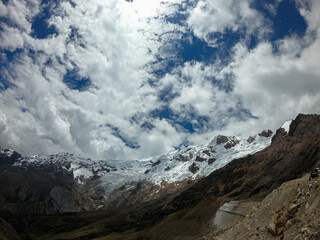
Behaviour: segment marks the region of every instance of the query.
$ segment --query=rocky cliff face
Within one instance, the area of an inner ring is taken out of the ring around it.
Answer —
[[[46,166],[38,167],[18,168],[11,165],[2,164],[0,174],[0,178],[1,186],[0,190],[1,198],[1,204],[0,209],[5,210],[14,204],[18,209],[18,213],[33,214],[48,214],[79,211],[84,210],[94,210],[95,202],[100,202],[99,200],[103,199],[103,195],[91,191],[94,185],[94,180],[82,185],[78,184],[75,180],[72,173],[58,165]]]

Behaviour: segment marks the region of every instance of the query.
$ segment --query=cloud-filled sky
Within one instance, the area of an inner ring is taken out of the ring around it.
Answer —
[[[1,0],[0,8],[0,146],[13,148],[25,155],[70,152],[101,159],[137,159],[165,153],[182,145],[207,143],[216,133],[247,136],[265,129],[277,129],[285,121],[293,118],[299,113],[320,113],[320,1],[316,0],[94,0]]]

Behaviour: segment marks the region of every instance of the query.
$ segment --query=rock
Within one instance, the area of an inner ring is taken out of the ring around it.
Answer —
[[[201,156],[197,156],[195,160],[195,161],[200,162],[204,162],[205,160],[206,159],[199,157]]]
[[[17,233],[13,227],[1,218],[0,219],[0,239],[3,240],[20,240]]]
[[[274,236],[278,235],[277,234],[276,225],[274,222],[270,222],[268,227],[268,231]]]
[[[284,227],[281,227],[277,228],[277,236],[279,236],[283,233]]]
[[[199,167],[194,163],[190,166],[189,167],[189,171],[194,174],[198,172],[199,171]]]
[[[274,215],[271,220],[268,226],[268,230],[273,236],[277,236],[277,229],[276,224],[278,217],[279,219],[279,215],[278,213]]]
[[[227,144],[226,144],[223,146],[227,149],[229,149],[235,146],[240,143],[240,139],[239,141],[236,137],[231,137],[230,139],[229,137]]]
[[[273,144],[282,140],[282,138],[286,136],[287,135],[287,131],[286,133],[285,129],[281,128],[278,128],[276,132],[272,138],[272,142],[271,140],[272,144]]]
[[[229,141],[226,145],[223,146],[227,149],[229,149],[237,145],[240,141],[238,140],[233,140]]]
[[[273,132],[270,130],[263,130],[262,132],[257,135],[264,137],[268,137],[272,136]]]
[[[249,138],[247,140],[248,143],[252,143],[254,140],[255,142],[256,136],[249,136]]]
[[[279,218],[276,223],[277,228],[282,227],[284,227],[286,224],[288,220],[288,218],[287,214],[285,214]]]
[[[183,162],[189,161],[192,157],[193,159],[193,156],[190,152],[189,157],[187,156],[185,156],[181,154],[176,157],[175,156],[175,160]]]
[[[298,234],[293,240],[297,240],[300,239],[301,235],[302,234]]]
[[[293,218],[293,217],[297,211],[299,207],[299,205],[297,204],[292,204],[292,206],[291,204],[287,210],[289,219]]]
[[[227,136],[220,135],[217,137],[216,144],[218,144],[218,145],[228,142],[228,140],[229,140]]]
[[[305,209],[306,211],[309,207],[310,206],[308,202],[307,202],[305,206]]]
[[[303,227],[301,230],[301,233],[309,233],[310,231],[307,227]]]
[[[160,164],[161,162],[162,161],[158,160],[156,162],[151,165],[153,167]]]
[[[285,229],[289,229],[293,224],[292,220],[288,220],[286,224],[285,225]]]
[[[203,153],[207,155],[209,158],[211,156],[211,152],[210,154],[209,150],[204,150]]]
[[[215,158],[211,158],[209,159],[208,160],[208,165],[210,165],[216,161],[216,159]]]

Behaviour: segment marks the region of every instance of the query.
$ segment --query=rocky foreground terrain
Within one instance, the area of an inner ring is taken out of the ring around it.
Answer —
[[[231,225],[219,232],[219,227],[223,228],[226,223],[222,222],[217,225],[210,223],[204,231],[208,232],[198,239],[206,240],[213,239],[217,240],[250,239],[260,240],[269,239],[305,240],[320,239],[320,179],[316,178],[309,181],[309,173],[301,178],[286,182],[276,189],[265,198],[260,200],[256,199],[254,201],[250,200],[242,202],[238,202],[238,208],[230,209],[229,218]],[[243,205],[250,205],[251,208],[243,209]],[[245,210],[246,215],[241,215],[241,211]]]
[[[83,168],[62,165],[54,161],[49,164],[28,164],[36,161],[34,157],[29,160],[22,160],[18,153],[13,152],[2,158],[0,180],[1,185],[0,208],[0,239],[155,239],[311,239],[319,239],[319,178],[309,179],[308,173],[320,165],[320,115],[299,115],[288,127],[279,128],[272,138],[272,143],[263,150],[245,154],[236,159],[232,159],[208,175],[198,175],[207,166],[212,166],[214,155],[222,149],[235,149],[243,145],[232,138],[221,137],[214,140],[215,149],[208,147],[191,156],[188,149],[183,150],[188,155],[179,155],[180,163],[165,158],[154,160],[141,167],[143,176],[157,172],[156,168],[161,167],[161,173],[165,173],[168,166],[166,161],[170,162],[171,168],[181,166],[188,171],[188,177],[176,182],[171,182],[158,185],[148,181],[148,177],[127,183],[106,197],[106,192],[101,190],[101,179],[91,175],[79,174],[75,179],[75,173],[84,172]],[[110,166],[103,171],[112,172],[114,166]],[[266,131],[260,137],[270,136],[270,132]],[[140,201],[146,193],[150,198]],[[248,144],[256,139],[252,138],[247,139]],[[148,195],[149,192],[157,193],[159,197],[154,194]]]

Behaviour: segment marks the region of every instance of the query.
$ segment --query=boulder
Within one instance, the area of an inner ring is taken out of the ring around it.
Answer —
[[[218,145],[228,142],[228,140],[229,140],[227,136],[220,135],[217,137],[216,144],[218,144]]]
[[[262,132],[258,134],[259,136],[266,137],[271,137],[273,133],[271,130],[263,130]]]
[[[199,167],[194,163],[190,166],[189,167],[189,171],[194,174],[198,172],[199,171]]]

